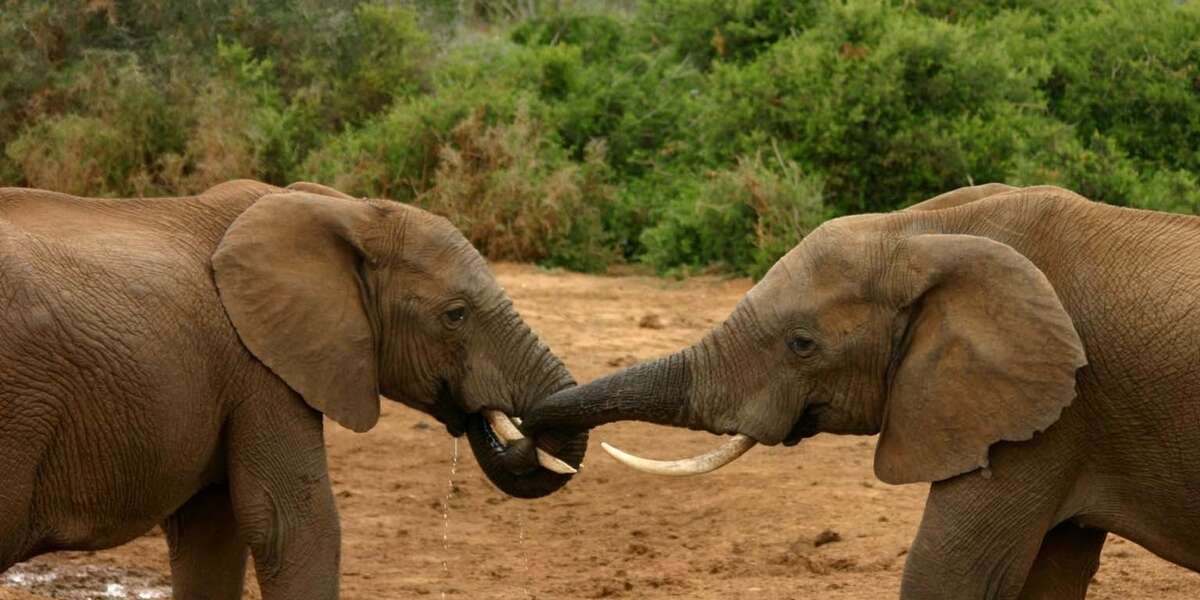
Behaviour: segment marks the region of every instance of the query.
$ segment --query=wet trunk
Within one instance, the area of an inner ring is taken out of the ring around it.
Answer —
[[[514,497],[530,499],[543,497],[556,491],[566,484],[573,476],[552,472],[537,464],[535,453],[535,444],[531,437],[506,445],[496,436],[480,412],[470,416],[467,423],[467,436],[476,459],[489,480],[502,491]],[[536,445],[577,469],[581,464],[587,447],[588,431],[571,434],[549,431],[538,435]]]
[[[488,479],[502,491],[514,497],[531,499],[546,496],[560,489],[571,479],[571,475],[559,474],[540,466],[537,461],[535,445],[577,469],[581,464],[587,447],[588,433],[586,429],[573,428],[568,430],[552,429],[544,431],[534,438],[530,437],[507,444],[501,441],[481,412],[468,416],[466,431],[474,455]],[[518,339],[518,344],[500,336],[501,346],[510,349],[514,362],[509,372],[518,374],[519,388],[511,416],[519,416],[554,393],[573,387],[575,383],[567,369],[514,313],[510,335]]]

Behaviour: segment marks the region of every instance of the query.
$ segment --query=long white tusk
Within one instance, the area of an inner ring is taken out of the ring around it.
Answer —
[[[492,429],[504,444],[525,438],[524,436],[508,416],[501,411],[491,410],[485,410],[484,415]],[[576,474],[577,470],[564,461],[557,458],[542,449],[536,448],[536,456],[539,464],[550,471],[561,474]]]
[[[657,475],[682,476],[708,473],[728,464],[742,455],[757,443],[755,439],[743,434],[737,434],[718,448],[701,455],[685,459],[667,461],[646,459],[625,452],[606,443],[602,442],[600,446],[617,460],[634,469]]]

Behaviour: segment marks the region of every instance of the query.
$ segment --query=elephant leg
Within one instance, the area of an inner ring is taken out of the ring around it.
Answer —
[[[240,535],[247,544],[253,557],[263,600],[336,600],[339,588],[340,526],[327,470],[321,416],[293,396],[285,406],[270,407],[268,400],[243,403],[233,417],[228,449],[230,492]]]
[[[1099,566],[1100,555],[1108,533],[1098,529],[1081,527],[1069,522],[1064,522],[1053,529],[1046,535],[1020,596],[1020,600],[1083,600],[1086,596],[1088,587]]]
[[[29,526],[28,511],[22,507],[8,506],[17,502],[0,501],[0,573],[2,573],[14,564],[26,558],[29,533]]]
[[[1061,498],[1053,484],[1039,481],[1033,469],[998,469],[990,477],[974,472],[933,484],[919,530],[907,558],[901,589],[902,599],[1014,600],[1018,597],[1047,532],[1055,522],[1055,513]]]
[[[0,426],[0,473],[4,473],[0,490],[0,574],[16,563],[27,559],[36,554],[40,543],[37,534],[40,527],[35,521],[35,511],[32,500],[35,496],[38,463],[35,456],[44,450],[44,446],[32,443],[18,435],[11,435]],[[0,423],[10,416],[0,412]]]
[[[173,596],[176,600],[236,600],[242,597],[247,551],[247,547],[238,535],[228,490],[216,487],[203,490],[187,502],[163,523],[169,547],[172,576]]]

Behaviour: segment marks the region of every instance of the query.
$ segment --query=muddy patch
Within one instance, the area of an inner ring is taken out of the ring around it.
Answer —
[[[54,564],[31,562],[16,565],[0,576],[0,587],[19,590],[63,600],[154,600],[171,598],[171,587],[168,579],[159,573],[147,570],[119,568],[108,566],[66,564]]]

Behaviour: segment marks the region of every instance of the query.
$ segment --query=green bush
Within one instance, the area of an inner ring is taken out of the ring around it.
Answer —
[[[1047,82],[1052,110],[1063,121],[1074,124],[1084,140],[1096,131],[1108,137],[1133,157],[1200,174],[1200,2],[1118,0],[1101,4],[1097,11],[1068,18],[1054,38],[1056,57],[1053,77]]]
[[[479,111],[459,123],[439,151],[440,160],[430,188],[416,199],[416,203],[453,221],[479,250],[496,259],[531,260],[583,270],[604,268],[612,256],[600,227],[600,214],[612,193],[604,178],[604,151],[602,143],[589,146],[587,159],[582,167],[566,160],[561,149],[548,141],[537,122],[533,121],[523,105],[510,123],[488,125]]]
[[[188,133],[184,115],[160,89],[135,56],[126,53],[103,51],[88,51],[69,70],[70,89],[60,92],[72,112],[44,113],[32,118],[6,146],[5,153],[27,184],[73,193],[97,195],[154,194],[162,189],[158,158],[166,153],[182,151]]]
[[[668,202],[656,225],[645,230],[641,237],[645,248],[644,260],[662,273],[677,269],[694,269],[723,264],[728,269],[760,276],[807,233],[830,216],[823,203],[823,183],[819,177],[805,176],[798,165],[777,157],[774,165],[768,165],[759,157],[741,159],[733,169],[708,173],[703,181]]]
[[[826,3],[815,0],[647,0],[641,10],[650,30],[652,40],[672,48],[677,57],[688,60],[703,69],[718,61],[743,61],[752,59],[778,41],[794,35],[810,26]]]
[[[131,178],[145,179],[147,175],[139,169],[139,158],[125,139],[125,132],[100,119],[68,114],[44,119],[28,129],[8,146],[7,155],[19,168],[24,180],[31,186],[82,195],[100,195],[113,194],[123,189]]]
[[[829,11],[803,34],[777,43],[757,61],[744,66],[719,66],[713,73],[714,82],[697,102],[694,122],[703,122],[690,146],[691,160],[716,165],[775,142],[787,157],[825,175],[828,195],[843,211],[885,210],[981,179],[997,179],[1001,169],[991,167],[974,152],[981,150],[969,135],[981,129],[1006,129],[1011,116],[1042,110],[1037,84],[1049,67],[1040,61],[1009,50],[1023,41],[1019,32],[1007,35],[961,27],[910,14],[878,2],[852,2]],[[985,172],[970,172],[980,166]]]
[[[526,48],[504,40],[489,40],[459,46],[441,60],[441,68],[433,75],[430,93],[397,100],[385,113],[329,139],[307,157],[298,171],[300,177],[319,180],[352,193],[406,200],[414,198],[429,188],[439,163],[439,151],[457,124],[472,115],[489,125],[512,120],[521,105],[531,118],[541,123],[554,123],[548,105],[568,84],[579,63],[579,51],[565,47]]]

